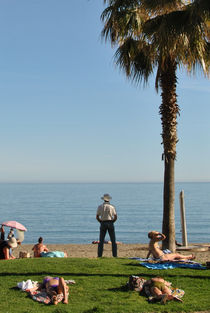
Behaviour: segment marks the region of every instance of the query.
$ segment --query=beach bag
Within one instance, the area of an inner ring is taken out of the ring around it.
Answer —
[[[19,254],[19,258],[30,258],[30,253],[26,251],[20,251]]]
[[[129,275],[129,280],[127,284],[129,290],[132,290],[141,292],[143,290],[144,284],[147,281],[144,278],[132,275],[130,277]]]

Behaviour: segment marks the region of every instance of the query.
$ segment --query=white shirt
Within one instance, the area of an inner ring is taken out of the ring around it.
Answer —
[[[114,206],[109,203],[104,203],[100,205],[97,210],[97,215],[100,216],[102,221],[106,221],[113,220],[113,219],[116,214],[116,210]]]

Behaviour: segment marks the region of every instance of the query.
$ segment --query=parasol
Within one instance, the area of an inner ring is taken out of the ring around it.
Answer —
[[[0,224],[4,225],[2,226],[6,226],[17,229],[18,230],[27,231],[26,227],[18,222],[16,221],[6,221]]]

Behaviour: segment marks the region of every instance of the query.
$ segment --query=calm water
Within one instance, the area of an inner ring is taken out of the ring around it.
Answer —
[[[26,226],[28,230],[25,234],[25,239],[24,243],[35,243],[40,235],[44,237],[45,243],[90,243],[94,240],[98,240],[99,229],[99,225],[95,218],[97,206],[101,203],[100,197],[105,193],[110,193],[112,196],[112,202],[116,207],[118,215],[118,221],[115,223],[117,240],[126,243],[148,243],[147,235],[148,231],[155,229],[161,231],[162,225],[162,183],[157,183],[87,184],[80,184],[0,184],[0,223],[9,220],[16,220]],[[210,183],[176,183],[176,190],[175,212],[176,228],[176,239],[181,242],[180,221],[179,192],[184,189],[185,197],[186,216],[187,224],[188,242],[192,243],[210,242]]]

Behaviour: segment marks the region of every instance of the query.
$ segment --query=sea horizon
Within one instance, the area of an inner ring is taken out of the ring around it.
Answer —
[[[134,184],[161,183],[163,184],[165,182],[158,180],[153,180],[149,181],[3,181],[1,182],[0,180],[0,184]],[[210,183],[210,180],[179,180],[175,181],[175,185],[177,183]]]
[[[118,220],[115,225],[117,241],[134,244],[139,243],[143,244],[148,243],[147,233],[151,230],[155,229],[161,232],[162,226],[163,202],[163,182],[136,182],[130,183],[124,182],[118,183],[114,182],[110,183],[83,183],[79,182],[73,183],[36,183],[38,182],[22,183],[0,183],[0,213],[1,219],[0,224],[7,220],[16,220],[25,226],[28,230],[25,234],[25,239],[23,244],[32,244],[37,242],[38,237],[42,236],[47,244],[69,244],[73,243],[77,244],[90,243],[99,238],[99,224],[96,220],[96,212],[98,205],[102,202],[101,197],[104,193],[110,193],[112,197],[111,203],[115,205],[118,213]],[[186,218],[188,242],[197,243],[206,243],[210,237],[209,223],[210,217],[210,182],[175,182],[175,211],[176,241],[181,242],[181,229],[179,199],[179,194],[183,189],[185,196]],[[109,236],[105,239],[109,241]]]

